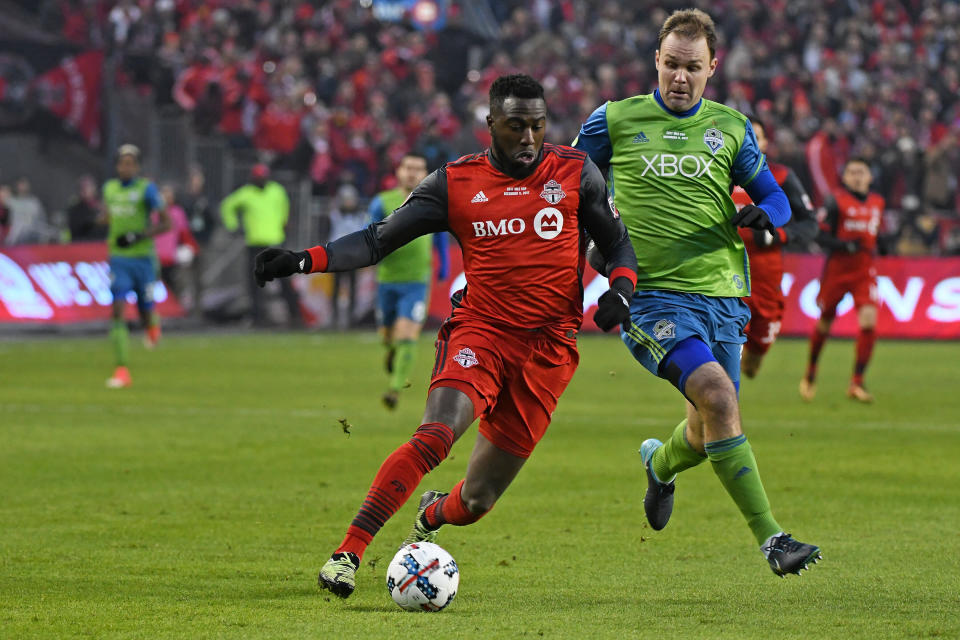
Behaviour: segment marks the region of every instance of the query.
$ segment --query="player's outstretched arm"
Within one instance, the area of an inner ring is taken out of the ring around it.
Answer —
[[[607,191],[605,183],[596,165],[588,158],[585,162],[581,178],[579,219],[605,259],[604,269],[600,271],[609,278],[610,289],[600,296],[594,320],[603,331],[609,330],[629,320],[629,302],[636,284],[638,267],[635,252],[626,229]]]
[[[298,252],[276,248],[265,249],[255,257],[254,276],[259,286],[279,277],[286,277],[299,273],[334,272],[349,271],[378,263],[385,256],[416,237],[430,233],[448,231],[446,180],[445,167],[430,175],[417,187],[404,204],[392,214],[360,231],[342,237],[324,245],[320,245]]]

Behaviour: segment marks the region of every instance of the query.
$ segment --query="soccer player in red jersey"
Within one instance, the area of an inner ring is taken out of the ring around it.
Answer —
[[[783,247],[790,243],[803,247],[815,238],[818,228],[812,202],[796,174],[787,166],[767,161],[770,170],[788,198],[792,214],[789,223],[772,231],[740,227],[738,231],[746,247],[750,265],[751,295],[743,299],[751,310],[751,317],[745,329],[747,339],[741,358],[741,371],[748,378],[754,378],[765,355],[780,333],[784,307],[784,298],[781,286],[783,275]],[[752,123],[760,152],[766,153],[768,141],[764,125],[755,119]],[[738,209],[753,202],[742,187],[736,186],[731,195]]]
[[[869,164],[861,158],[852,158],[845,164],[841,180],[843,187],[834,192],[825,205],[826,216],[817,239],[818,243],[830,252],[822,275],[820,291],[817,302],[822,314],[812,332],[807,370],[799,386],[800,395],[806,401],[811,401],[816,393],[815,381],[818,358],[835,316],[837,305],[848,292],[852,294],[857,312],[859,330],[856,342],[856,357],[853,375],[847,393],[849,398],[866,403],[873,402],[873,397],[864,387],[864,373],[870,359],[876,338],[875,330],[878,298],[876,272],[873,261],[885,201],[882,197],[869,191],[872,180]]]
[[[600,297],[594,320],[605,331],[629,319],[628,301],[636,284],[636,257],[624,226],[609,199],[603,176],[584,151],[543,142],[547,111],[542,87],[528,75],[499,77],[490,87],[490,149],[450,162],[428,176],[392,214],[364,230],[301,252],[270,248],[256,256],[255,275],[259,284],[296,273],[350,270],[370,265],[417,236],[450,231],[462,247],[467,286],[453,297],[453,311],[438,332],[435,363],[422,423],[411,438],[384,461],[345,537],[319,573],[319,585],[344,598],[354,592],[356,571],[363,553],[381,527],[406,502],[423,477],[447,456],[453,443],[479,418],[478,436],[464,478],[447,493],[428,491],[422,495],[413,529],[404,543],[433,540],[442,524],[467,525],[480,519],[506,490],[544,434],[557,403],[579,363],[576,336],[582,322],[582,276],[587,232],[609,265],[610,289]]]

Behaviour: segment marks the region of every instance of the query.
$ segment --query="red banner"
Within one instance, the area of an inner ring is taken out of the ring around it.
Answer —
[[[876,260],[878,293],[880,299],[877,332],[880,337],[899,338],[960,339],[960,258],[913,258],[881,257]],[[785,315],[782,328],[782,335],[808,335],[819,315],[816,303],[824,257],[786,253],[782,289],[786,296]],[[831,335],[854,336],[858,330],[852,297],[848,294],[837,307],[837,318],[831,330]]]
[[[69,245],[32,245],[0,248],[0,323],[50,323],[59,324],[76,322],[105,321],[110,318],[112,301],[106,243],[78,243]],[[154,286],[153,296],[162,317],[182,316],[184,312],[176,300],[158,279]],[[131,319],[136,317],[136,309],[130,306],[126,315]],[[131,293],[127,301],[135,303],[135,296]]]
[[[104,57],[101,51],[89,51],[76,56],[64,58],[58,66],[40,75],[35,81],[33,89],[41,105],[62,120],[65,128],[78,134],[92,147],[100,147],[100,111],[101,71]]]
[[[28,129],[45,133],[58,124],[68,131],[78,135],[91,147],[99,147],[101,142],[101,98],[103,53],[99,51],[77,52],[74,47],[60,43],[54,44],[32,40],[12,40],[0,39],[0,129],[20,131]]]
[[[887,258],[877,258],[878,286],[880,301],[877,331],[882,338],[960,339],[960,258]],[[786,297],[785,314],[781,334],[788,336],[807,336],[819,315],[816,302],[823,262],[823,256],[785,254],[785,272],[782,284]],[[458,251],[451,251],[450,278],[434,283],[430,303],[430,317],[440,321],[450,313],[449,296],[464,285],[461,256]],[[584,279],[585,331],[599,331],[591,320],[597,299],[607,288],[606,280],[588,267]],[[852,299],[849,295],[839,304],[837,321],[833,325],[832,336],[854,336],[858,329]]]

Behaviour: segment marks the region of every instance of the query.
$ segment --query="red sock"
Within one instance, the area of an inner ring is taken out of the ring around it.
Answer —
[[[388,519],[402,507],[420,482],[423,476],[439,464],[448,454],[454,440],[454,431],[449,427],[439,423],[429,423],[420,426],[409,441],[398,448],[383,462],[360,509],[348,529],[345,537],[336,552],[353,552],[361,559],[366,548]]]
[[[861,329],[858,334],[856,344],[856,359],[853,380],[855,384],[862,386],[863,382],[863,375],[871,357],[873,348],[876,340],[876,333],[874,328],[868,329]]]
[[[809,358],[806,379],[812,383],[816,376],[817,363],[822,349],[828,334],[820,331],[818,327],[815,326],[810,338],[810,343]]]
[[[461,490],[465,480],[461,480],[451,491],[447,496],[430,505],[425,512],[425,516],[428,526],[434,528],[444,524],[460,526],[471,524],[484,516],[487,512],[476,514],[470,511],[462,500]]]

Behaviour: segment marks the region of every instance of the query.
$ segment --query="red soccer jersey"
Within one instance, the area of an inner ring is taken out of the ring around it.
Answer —
[[[581,175],[587,154],[569,147],[545,144],[542,163],[526,179],[511,178],[494,167],[485,153],[467,156],[447,166],[449,228],[461,242],[467,286],[460,312],[475,314],[494,323],[531,329],[549,326],[565,332],[579,329],[582,321],[582,277],[583,263],[578,215]]]
[[[839,189],[832,192],[836,202],[838,216],[834,232],[837,239],[845,241],[855,240],[859,241],[861,250],[871,253],[875,250],[877,238],[881,222],[882,213],[885,207],[885,202],[882,197],[874,193],[869,193],[864,201],[860,199],[846,189]]]

